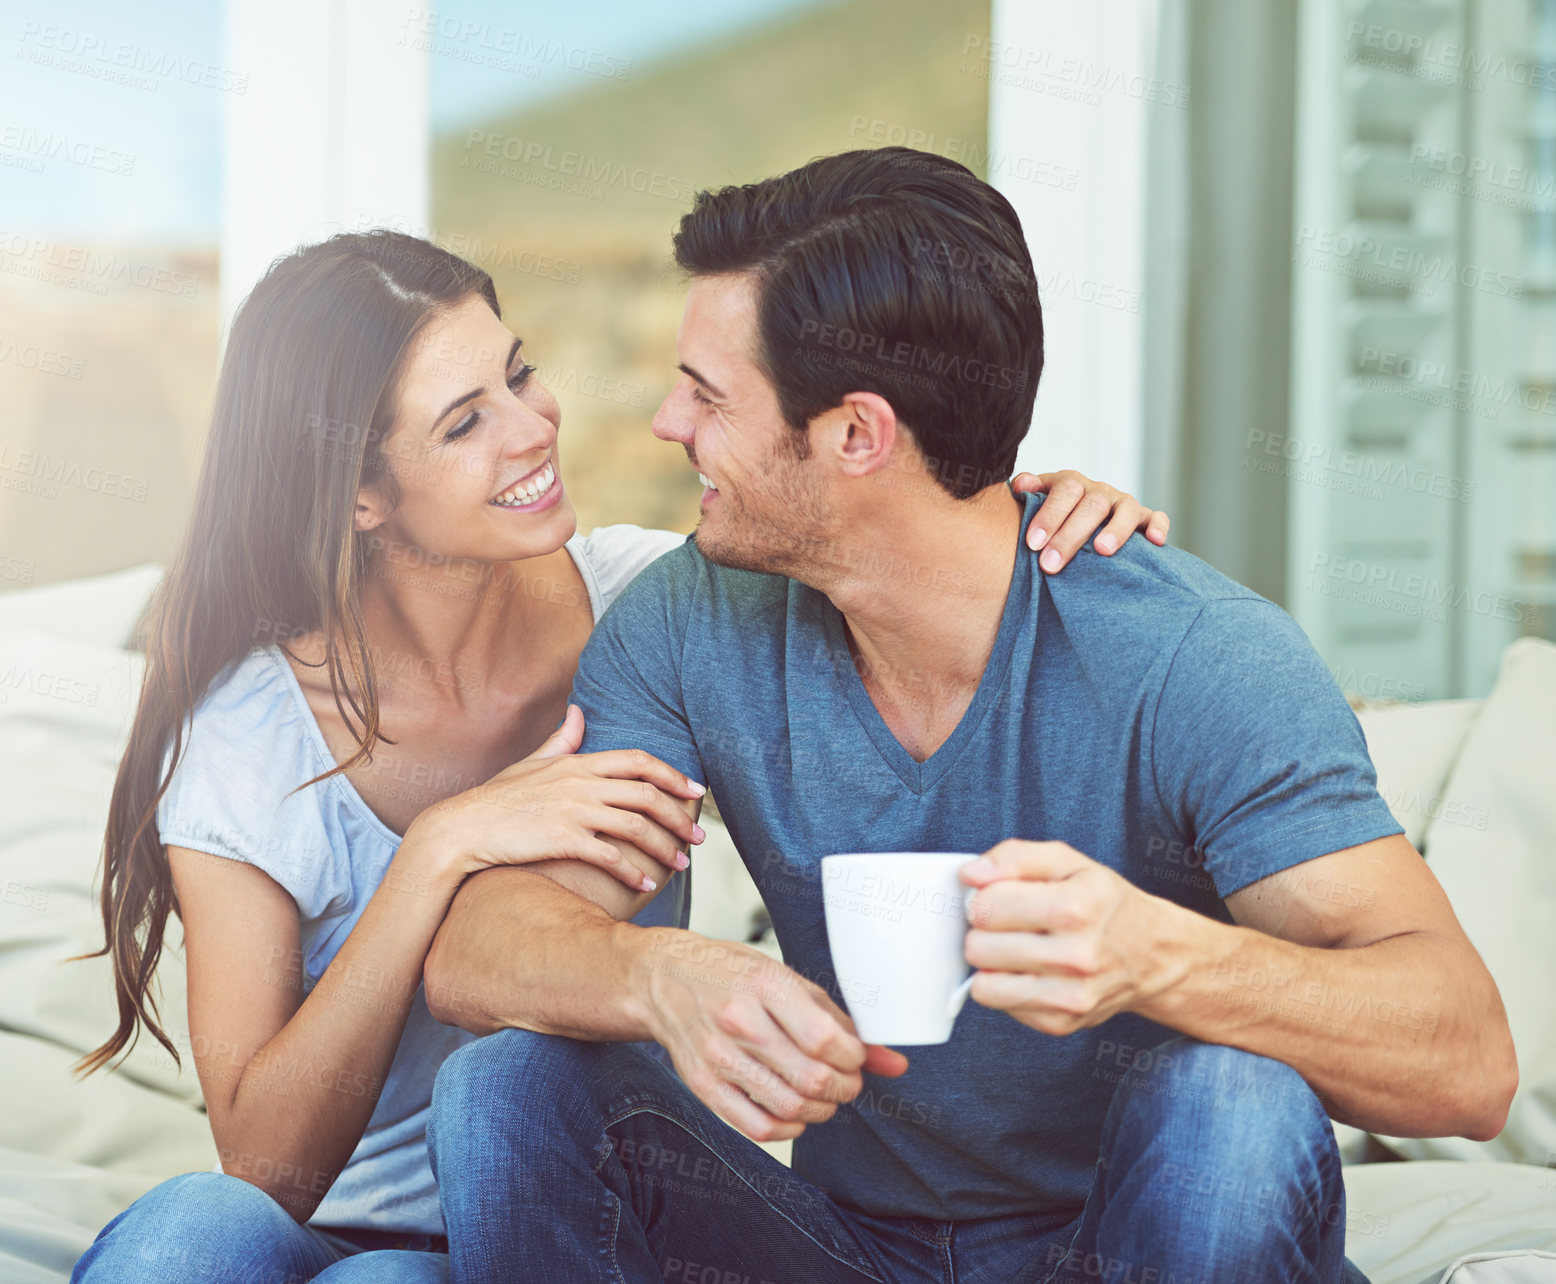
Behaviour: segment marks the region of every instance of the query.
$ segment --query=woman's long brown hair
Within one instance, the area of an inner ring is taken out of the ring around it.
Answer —
[[[149,990],[162,950],[168,914],[180,911],[155,812],[182,755],[189,716],[219,676],[254,648],[321,630],[335,703],[358,745],[353,757],[316,781],[368,759],[380,736],[377,686],[360,610],[360,587],[367,564],[366,540],[353,528],[357,492],[367,478],[397,498],[382,445],[393,422],[396,385],[412,340],[434,314],[478,294],[500,315],[493,282],[485,272],[428,242],[392,231],[337,235],[275,262],[243,303],[231,326],[189,525],[149,608],[145,633],[146,669],[136,714],[112,794],[103,853],[101,907],[106,943],[80,960],[111,954],[120,1021],[114,1035],[72,1067],[83,1076],[134,1048],[142,1024],[182,1066]]]

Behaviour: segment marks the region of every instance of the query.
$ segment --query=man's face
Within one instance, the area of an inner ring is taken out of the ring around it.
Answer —
[[[697,277],[691,285],[677,342],[681,376],[654,417],[653,430],[660,439],[681,443],[693,465],[712,485],[704,489],[696,537],[699,550],[712,562],[745,570],[793,574],[819,560],[834,537],[824,460],[799,457],[798,449],[807,439],[784,423],[773,388],[756,363],[757,342],[756,279],[749,273]]]

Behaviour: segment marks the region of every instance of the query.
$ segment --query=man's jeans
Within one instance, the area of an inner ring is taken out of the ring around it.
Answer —
[[[916,1280],[970,1284],[1332,1284],[1366,1280],[1344,1257],[1345,1199],[1334,1132],[1317,1098],[1293,1069],[1268,1057],[1179,1037],[1136,1059],[1119,1080],[1104,1126],[1095,1178],[1084,1208],[1070,1214],[950,1221],[871,1215],[836,1203],[719,1119],[670,1071],[635,1048],[507,1029],[465,1045],[443,1063],[436,1082],[427,1138],[449,1238],[453,1284],[518,1281],[690,1281],[696,1284],[904,1284]]]

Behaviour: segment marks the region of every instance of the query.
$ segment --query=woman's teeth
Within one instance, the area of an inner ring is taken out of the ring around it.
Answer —
[[[698,476],[703,485],[707,488],[716,491],[718,488],[706,475],[699,472]]]
[[[535,502],[549,491],[555,482],[556,476],[553,464],[548,463],[538,475],[524,482],[516,484],[491,502],[499,506],[512,507],[526,506]]]

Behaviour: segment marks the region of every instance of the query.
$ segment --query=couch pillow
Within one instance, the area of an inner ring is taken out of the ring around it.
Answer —
[[[1473,1284],[1483,1278],[1474,1268],[1464,1272],[1465,1262],[1508,1253],[1502,1261],[1537,1270],[1550,1268],[1537,1260],[1556,1248],[1556,1186],[1549,1171],[1521,1164],[1424,1162],[1420,1163],[1368,1163],[1344,1169],[1346,1254],[1373,1284]],[[1556,1277],[1549,1273],[1483,1277],[1503,1284]],[[1450,1277],[1449,1262],[1463,1273]]]
[[[1556,1162],[1556,1004],[1551,997],[1556,971],[1556,729],[1556,644],[1524,637],[1505,649],[1496,683],[1469,732],[1443,792],[1443,801],[1427,832],[1426,856],[1467,934],[1496,980],[1507,1010],[1519,1061],[1520,1085],[1506,1128],[1494,1141],[1481,1143],[1459,1138],[1427,1139],[1380,1138],[1393,1150],[1409,1158],[1509,1160],[1544,1165]]]
[[[68,956],[101,947],[103,931],[95,894],[109,797],[139,691],[144,658],[114,647],[67,638],[38,629],[0,625],[0,1028],[38,1037],[82,1055],[109,1036],[118,1021],[108,957],[64,963]],[[184,1071],[176,1074],[169,1054],[144,1034],[119,1073],[197,1106],[202,1098],[189,1054],[181,924],[173,916],[151,994],[159,999],[161,1023],[180,1050]]]
[[[29,627],[90,643],[114,647],[127,646],[133,628],[165,570],[160,564],[150,563],[102,575],[0,592],[0,626]]]
[[[1361,707],[1356,711],[1378,778],[1378,789],[1413,846],[1424,853],[1429,825],[1450,803],[1443,787],[1483,702],[1474,698]]]

